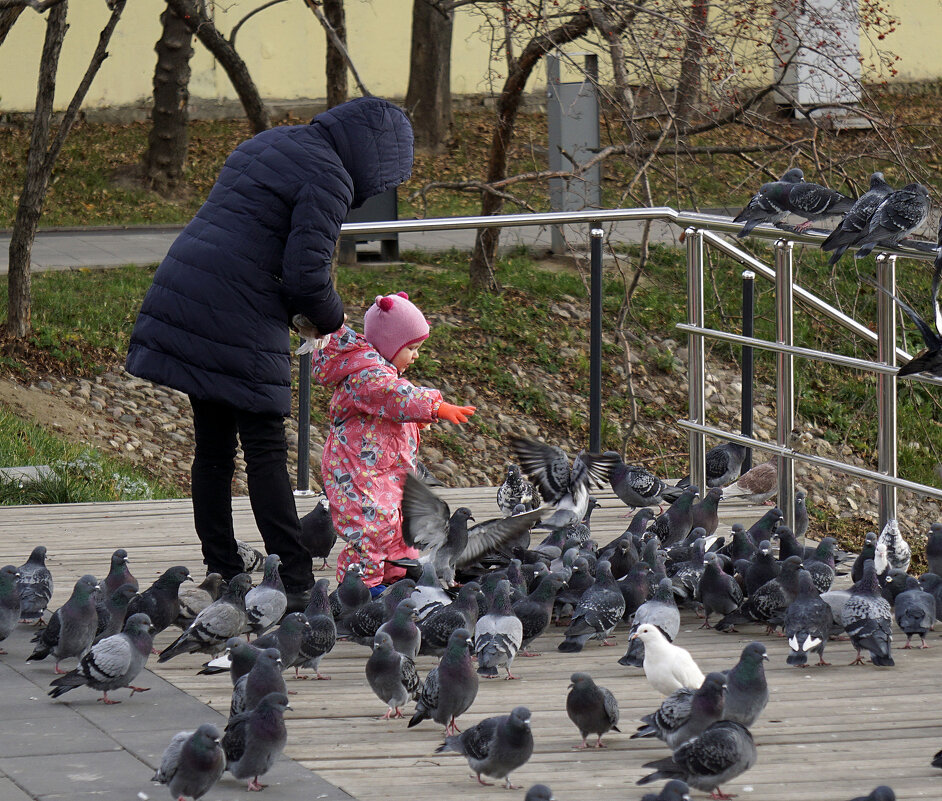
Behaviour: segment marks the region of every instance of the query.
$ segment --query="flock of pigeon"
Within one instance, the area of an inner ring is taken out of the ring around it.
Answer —
[[[152,652],[155,634],[176,625],[182,632],[156,656],[161,664],[182,654],[207,654],[200,674],[229,673],[232,689],[229,717],[223,733],[209,723],[173,736],[152,780],[167,785],[174,799],[201,798],[227,770],[255,792],[287,744],[285,670],[309,670],[321,680],[320,663],[339,639],[365,646],[364,680],[390,719],[405,717],[404,708],[415,702],[407,729],[429,720],[444,728],[439,751],[462,754],[481,785],[487,776],[512,789],[511,776],[535,751],[530,709],[523,705],[460,730],[459,719],[473,707],[482,679],[512,678],[516,661],[554,621],[566,625],[559,652],[579,652],[590,639],[605,643],[619,625],[628,630],[628,647],[618,663],[642,674],[664,701],[641,720],[630,738],[657,738],[665,747],[665,757],[648,763],[640,785],[667,780],[658,794],[645,794],[642,801],[686,801],[692,788],[727,799],[721,788],[754,766],[758,753],[750,730],[769,702],[765,644],[751,641],[726,671],[704,674],[679,639],[682,609],[696,612],[705,627],[730,632],[736,625],[759,624],[788,638],[788,664],[806,668],[812,654],[823,667],[827,642],[842,635],[875,665],[893,666],[892,625],[921,644],[942,610],[942,522],[931,527],[927,552],[930,571],[918,578],[908,575],[910,549],[894,521],[870,536],[850,567],[854,584],[848,591],[830,587],[842,561],[850,559],[829,536],[810,548],[798,543],[808,520],[802,492],[796,493],[797,533],[783,526],[781,510],[772,506],[751,528],[734,525],[729,542],[715,534],[724,484],[759,504],[771,497],[740,473],[746,449],[728,442],[708,452],[706,495],[685,481],[673,487],[641,467],[625,464],[615,452],[568,457],[559,447],[517,437],[510,444],[516,459],[497,493],[498,517],[478,523],[465,506],[452,511],[425,481],[407,475],[403,499],[404,537],[422,548],[420,559],[400,561],[409,574],[373,598],[355,564],[332,592],[327,578],[317,581],[305,611],[288,613],[277,554],[264,557],[263,576],[257,587],[246,572],[226,582],[213,573],[197,586],[184,566],[172,566],[143,591],[128,569],[126,550],[115,550],[105,579],[82,575],[66,603],[46,615],[53,588],[43,546],[37,546],[24,565],[0,568],[0,642],[21,623],[41,621],[28,662],[55,658],[49,694],[54,699],[82,686],[101,692],[102,703],[118,704],[109,694],[126,687],[133,695],[148,689],[134,684]],[[576,749],[603,748],[603,737],[621,729],[616,696],[583,671],[572,672],[564,708],[580,736]],[[635,511],[624,533],[602,545],[591,538],[592,487],[605,485]],[[312,554],[327,555],[337,539],[323,502],[304,518],[305,541]],[[538,783],[527,790],[527,801],[552,801],[551,788]],[[423,677],[415,666],[418,655],[436,655],[440,662]],[[880,786],[858,801],[894,801],[893,790]],[[760,464],[758,484],[768,480],[768,464]],[[65,672],[59,663],[78,658],[78,666]]]
[[[793,230],[804,231],[816,221],[838,215],[843,215],[839,224],[820,245],[823,250],[831,252],[832,275],[842,255],[851,247],[857,247],[856,258],[864,258],[875,249],[894,249],[926,222],[930,209],[930,197],[926,186],[913,182],[895,191],[885,180],[882,172],[871,174],[869,188],[856,201],[830,188],[805,180],[802,169],[790,168],[776,181],[763,184],[733,221],[745,223],[737,236],[744,237],[760,223],[780,224],[790,213],[806,219]],[[906,302],[885,290],[866,277],[861,279],[891,296],[917,327],[927,349],[898,370],[900,376],[922,373],[942,378],[942,308],[938,296],[942,285],[942,218],[935,248],[940,249],[936,261],[931,293],[935,330]],[[911,246],[923,247],[928,243],[910,241]]]

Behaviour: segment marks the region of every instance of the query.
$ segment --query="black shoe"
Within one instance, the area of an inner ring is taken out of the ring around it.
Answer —
[[[286,613],[303,612],[311,600],[312,588],[309,587],[304,589],[290,590],[286,590],[287,602]]]

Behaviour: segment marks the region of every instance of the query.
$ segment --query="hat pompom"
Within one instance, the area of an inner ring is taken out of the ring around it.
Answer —
[[[408,300],[409,298],[408,294],[403,291],[401,291],[396,293],[398,296],[403,298],[404,299]]]
[[[385,296],[380,296],[382,297],[377,297],[376,302],[377,306],[383,311],[387,311],[391,310],[393,306],[393,302],[392,298]]]

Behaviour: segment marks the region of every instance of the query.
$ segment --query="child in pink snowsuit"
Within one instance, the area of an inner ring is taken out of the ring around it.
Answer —
[[[364,316],[364,336],[345,326],[330,336],[328,344],[314,355],[312,375],[319,384],[335,387],[329,408],[330,428],[322,456],[322,476],[335,530],[347,542],[337,560],[337,580],[342,580],[350,563],[359,562],[364,571],[363,580],[370,588],[393,581],[405,575],[405,570],[387,561],[418,556],[418,552],[403,543],[401,505],[405,474],[415,469],[420,429],[440,419],[462,424],[474,413],[474,407],[460,407],[444,403],[439,390],[415,386],[400,375],[415,360],[422,343],[429,335],[429,326],[420,310],[402,293],[392,295],[379,296]]]

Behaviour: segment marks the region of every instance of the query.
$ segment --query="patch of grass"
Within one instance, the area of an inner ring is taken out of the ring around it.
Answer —
[[[0,504],[99,502],[182,497],[179,492],[149,478],[144,472],[132,469],[93,450],[61,439],[42,427],[23,420],[8,412],[0,409],[0,467],[49,466],[52,471],[34,480],[0,478]]]

